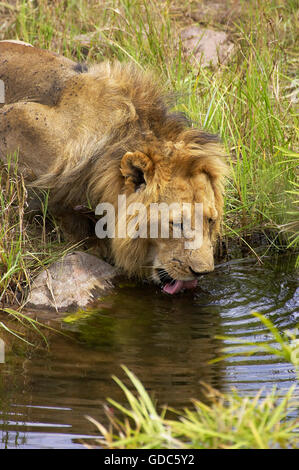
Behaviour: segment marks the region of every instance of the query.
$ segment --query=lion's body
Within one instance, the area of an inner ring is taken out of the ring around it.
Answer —
[[[80,238],[90,235],[88,221],[73,210],[77,206],[90,204],[93,209],[101,202],[109,202],[117,208],[117,195],[126,194],[129,201],[137,201],[145,203],[167,201],[205,201],[209,217],[215,219],[215,227],[209,236],[208,244],[214,241],[219,229],[222,212],[222,178],[225,172],[225,165],[221,159],[222,149],[213,137],[191,128],[186,118],[181,114],[171,112],[161,89],[151,75],[140,70],[135,65],[104,62],[86,69],[70,60],[48,52],[18,44],[0,41],[0,77],[5,83],[6,101],[0,110],[0,156],[19,151],[19,166],[28,181],[38,187],[50,189],[50,207],[57,216],[63,217],[64,224],[73,235]],[[130,274],[142,274],[144,262],[153,262],[149,255],[153,243],[147,240],[115,239],[110,244],[111,258]],[[136,182],[142,173],[143,185]],[[179,249],[172,247],[172,253]]]

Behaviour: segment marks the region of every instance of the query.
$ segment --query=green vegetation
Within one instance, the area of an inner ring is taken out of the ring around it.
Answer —
[[[134,388],[133,393],[116,376],[114,379],[124,392],[128,406],[119,403],[112,399],[108,399],[109,403],[113,408],[106,406],[105,410],[110,424],[108,429],[91,417],[87,417],[98,429],[104,438],[99,441],[100,445],[110,448],[131,449],[141,448],[152,449],[253,449],[298,448],[299,442],[298,398],[294,395],[295,384],[282,398],[274,387],[270,394],[263,396],[261,390],[255,397],[240,397],[236,390],[229,394],[223,394],[205,385],[208,404],[193,399],[193,408],[187,408],[182,411],[169,410],[165,407],[160,411],[136,376],[125,367],[123,367]],[[297,387],[299,379],[299,344],[296,338],[296,332],[289,332],[282,335],[270,321],[258,313],[253,314],[260,319],[268,329],[272,337],[268,342],[257,344],[241,343],[249,347],[246,354],[253,354],[258,351],[275,354],[293,365],[297,373]],[[176,419],[167,417],[170,411],[178,415]]]
[[[54,223],[47,218],[46,194],[42,203],[43,213],[34,219],[33,224],[29,218],[30,210],[27,203],[27,193],[22,176],[17,171],[17,165],[10,164],[18,157],[14,156],[5,164],[0,162],[0,185],[1,189],[0,196],[0,304],[9,304],[22,305],[25,295],[25,288],[30,284],[32,275],[42,266],[46,266],[65,254],[71,247],[60,241],[58,230]]]
[[[177,108],[187,113],[197,126],[220,134],[229,155],[232,178],[228,181],[224,227],[226,239],[236,239],[260,257],[271,249],[298,249],[298,219],[294,197],[298,189],[295,179],[298,160],[295,156],[298,131],[296,124],[296,89],[298,82],[295,77],[298,60],[296,53],[296,36],[298,29],[298,12],[295,0],[240,1],[240,8],[234,12],[230,0],[224,2],[228,11],[232,12],[228,22],[222,13],[203,16],[202,22],[215,29],[227,31],[235,46],[235,53],[227,64],[216,67],[199,68],[185,56],[179,32],[187,25],[197,24],[192,14],[199,2],[178,2],[146,0],[111,0],[104,2],[81,0],[52,1],[38,0],[31,2],[17,0],[0,2],[1,25],[0,39],[13,38],[29,42],[36,46],[58,52],[74,59],[89,62],[107,59],[132,60],[142,68],[152,68],[168,89],[175,92],[178,97]],[[23,296],[15,291],[22,292],[29,283],[32,272],[62,255],[68,247],[60,242],[59,232],[53,223],[46,222],[46,195],[44,216],[33,224],[27,222],[26,190],[21,177],[10,170],[9,165],[1,165],[0,236],[0,302],[22,302]]]
[[[55,224],[46,218],[47,212],[46,204],[47,196],[46,194],[43,201],[43,214],[36,217],[33,224],[28,218],[29,212],[27,205],[27,193],[22,176],[17,171],[17,166],[10,163],[18,158],[14,156],[5,164],[0,162],[0,185],[1,189],[0,196],[0,310],[8,315],[8,320],[16,320],[14,327],[11,322],[0,321],[1,338],[11,335],[11,341],[14,337],[22,341],[24,345],[37,346],[40,342],[48,347],[47,339],[43,332],[44,328],[52,330],[47,326],[43,325],[18,311],[24,302],[27,288],[37,270],[48,265],[65,254],[73,247],[61,242],[59,238],[59,233]],[[15,309],[3,307],[6,305],[13,305]]]

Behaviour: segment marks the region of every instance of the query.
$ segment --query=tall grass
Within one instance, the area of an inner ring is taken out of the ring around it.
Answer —
[[[26,269],[24,269],[23,247],[25,242],[24,214],[26,197],[26,191],[23,179],[11,165],[11,160],[8,158],[8,165],[0,167],[0,185],[1,189],[0,198],[0,301],[6,301],[17,288],[19,292],[22,292],[22,283],[27,274]]]
[[[24,303],[27,290],[35,273],[62,256],[73,248],[67,244],[59,242],[59,235],[53,223],[50,230],[46,230],[47,200],[47,194],[41,197],[41,214],[30,223],[29,219],[28,195],[23,178],[18,171],[17,154],[8,158],[6,163],[0,161],[0,292],[0,311],[6,314],[9,320],[16,320],[13,322],[0,321],[0,337],[11,343],[12,339],[17,338],[17,350],[21,344],[32,347],[41,344],[48,347],[47,338],[43,329],[55,331],[47,325],[43,325],[20,311]],[[14,308],[6,308],[7,305],[14,306]]]
[[[17,170],[17,156],[13,155],[7,159],[7,163],[0,162],[0,284],[0,307],[8,304],[18,306],[22,306],[28,287],[35,272],[59,258],[73,247],[65,243],[61,243],[56,226],[48,221],[46,228],[47,206],[47,195],[41,196],[41,213],[31,221],[28,195],[23,178]]]

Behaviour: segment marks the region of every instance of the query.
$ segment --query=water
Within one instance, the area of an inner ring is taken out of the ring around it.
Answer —
[[[199,290],[168,297],[153,286],[139,286],[128,283],[123,285],[98,304],[97,308],[81,316],[69,316],[68,321],[63,323],[63,331],[69,334],[71,338],[56,336],[51,339],[51,352],[34,354],[31,358],[9,357],[5,364],[0,364],[1,377],[0,386],[0,448],[83,448],[83,442],[94,442],[93,438],[99,436],[94,427],[84,416],[88,415],[106,424],[103,406],[108,396],[125,403],[123,394],[110,376],[114,374],[130,385],[120,365],[124,364],[140,378],[148,390],[160,403],[179,408],[189,405],[192,398],[204,399],[201,380],[222,391],[229,391],[234,386],[243,395],[253,395],[263,386],[264,394],[276,385],[281,394],[295,382],[295,375],[292,366],[266,354],[260,354],[249,357],[238,355],[220,362],[208,364],[210,360],[220,356],[222,347],[231,344],[231,340],[215,339],[216,335],[247,339],[253,342],[269,340],[267,329],[250,312],[255,310],[265,314],[281,331],[294,328],[299,321],[299,290],[292,260],[281,258],[269,259],[260,267],[253,259],[238,260],[222,265],[216,272],[201,277]]]

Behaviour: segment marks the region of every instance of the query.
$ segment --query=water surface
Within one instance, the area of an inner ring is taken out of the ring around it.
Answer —
[[[5,364],[0,364],[0,448],[83,448],[82,440],[87,441],[98,435],[92,424],[85,418],[86,414],[105,423],[103,406],[108,396],[125,403],[122,393],[110,377],[114,374],[130,385],[120,366],[124,364],[140,378],[150,393],[154,395],[160,404],[179,408],[189,405],[192,398],[204,399],[201,381],[205,382],[222,391],[228,391],[235,386],[242,395],[254,395],[262,386],[266,394],[275,384],[281,394],[295,382],[295,374],[291,365],[271,356],[263,354],[246,357],[240,355],[212,364],[208,361],[220,356],[222,347],[229,345],[232,341],[216,339],[216,335],[247,339],[254,342],[269,340],[269,334],[258,320],[250,314],[253,310],[263,313],[282,331],[294,328],[299,321],[299,294],[297,278],[293,266],[295,260],[281,256],[274,259],[267,259],[261,267],[254,259],[237,260],[224,264],[213,273],[200,277],[200,287],[196,291],[183,293],[171,297],[162,293],[155,286],[141,286],[125,283],[86,314],[71,316],[62,325],[64,331],[71,335],[70,339],[59,336],[52,337],[50,353],[33,354],[31,358],[9,357]]]

